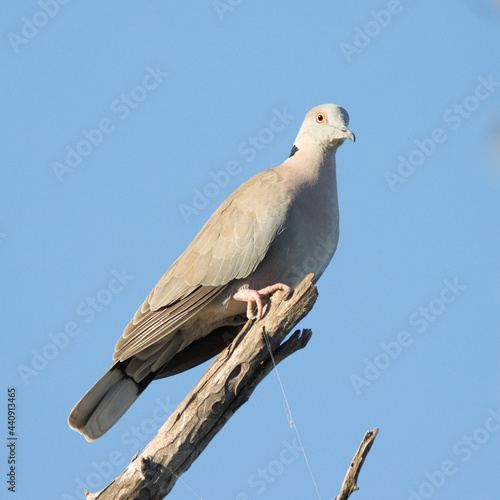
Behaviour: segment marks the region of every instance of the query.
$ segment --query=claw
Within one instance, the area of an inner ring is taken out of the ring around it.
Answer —
[[[278,290],[285,291],[288,297],[290,291],[290,287],[282,283],[278,283],[259,290],[246,289],[235,292],[231,297],[234,300],[243,301],[247,302],[247,319],[252,320],[261,319],[263,314],[263,299],[268,297]]]

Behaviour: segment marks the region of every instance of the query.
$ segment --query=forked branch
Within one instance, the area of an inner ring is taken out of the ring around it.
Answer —
[[[292,296],[285,300],[282,293],[278,292],[274,294],[263,318],[255,323],[248,322],[230,345],[215,359],[201,379],[158,432],[156,436],[146,447],[141,454],[135,456],[124,472],[98,493],[86,493],[87,500],[122,500],[143,499],[158,500],[163,498],[171,491],[177,480],[190,466],[240,406],[246,402],[256,387],[273,368],[270,352],[263,336],[263,327],[273,353],[275,362],[278,363],[307,344],[312,334],[310,330],[296,331],[285,341],[291,330],[312,308],[318,296],[310,273],[294,291]]]

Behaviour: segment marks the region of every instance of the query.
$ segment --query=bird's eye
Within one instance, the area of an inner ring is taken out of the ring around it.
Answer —
[[[322,124],[327,122],[327,116],[325,112],[321,111],[320,111],[316,114],[315,119],[318,124]]]

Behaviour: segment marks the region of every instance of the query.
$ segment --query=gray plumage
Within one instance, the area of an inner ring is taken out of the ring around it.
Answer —
[[[354,134],[347,128],[349,119],[346,111],[339,106],[328,104],[312,109],[306,116],[295,141],[291,156],[281,165],[261,172],[237,188],[219,207],[185,251],[171,266],[140,307],[116,344],[113,365],[73,408],[68,420],[70,426],[84,435],[88,441],[96,440],[111,428],[152,380],[176,374],[204,362],[222,350],[234,337],[245,321],[250,290],[260,290],[277,283],[293,288],[309,273],[313,272],[317,281],[330,261],[337,247],[339,227],[336,176],[335,152],[345,139],[355,140]]]

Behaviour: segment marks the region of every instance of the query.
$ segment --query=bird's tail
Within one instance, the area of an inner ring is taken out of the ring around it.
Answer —
[[[69,415],[68,422],[69,426],[83,435],[87,441],[95,441],[109,430],[122,416],[154,378],[154,372],[138,383],[124,372],[128,362],[116,362],[108,370],[81,399],[75,406]]]

